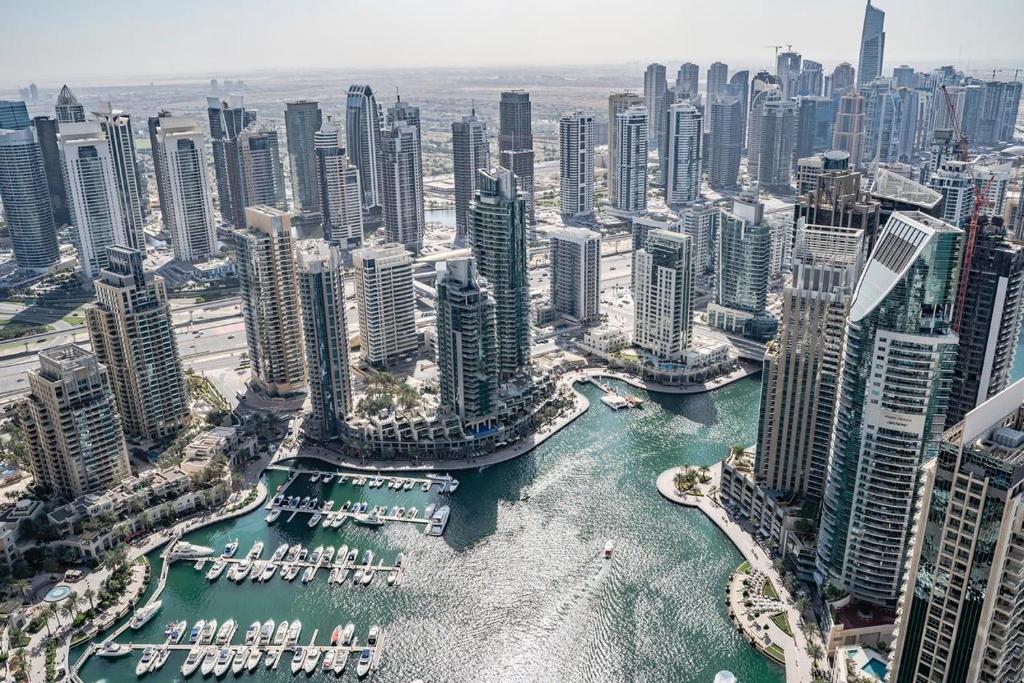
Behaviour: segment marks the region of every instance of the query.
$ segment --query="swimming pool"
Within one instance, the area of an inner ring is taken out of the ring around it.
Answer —
[[[870,658],[861,668],[863,671],[874,676],[880,680],[884,680],[887,672],[887,666],[886,662],[875,658]]]

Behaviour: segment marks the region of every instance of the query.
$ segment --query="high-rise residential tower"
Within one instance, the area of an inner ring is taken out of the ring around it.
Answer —
[[[228,173],[232,187],[231,196],[236,217],[234,225],[247,227],[248,207],[260,205],[273,207],[283,211],[288,207],[283,167],[277,130],[269,121],[258,120],[248,125],[233,141],[229,141],[226,147],[228,162]]]
[[[529,366],[531,347],[529,324],[529,281],[527,273],[527,260],[526,211],[525,198],[517,190],[517,177],[510,171],[500,167],[493,172],[481,171],[479,183],[480,188],[470,208],[470,244],[479,272],[489,283],[496,303],[497,364],[499,381],[504,382],[523,372]]]
[[[612,93],[609,97],[608,114],[609,118],[608,125],[608,161],[607,166],[608,170],[607,181],[609,202],[613,207],[617,206],[616,185],[616,175],[618,167],[618,155],[616,146],[619,135],[618,127],[619,121],[618,115],[623,112],[634,107],[643,106],[644,102],[643,98],[635,93],[629,92]]]
[[[223,100],[217,97],[207,97],[207,111],[217,190],[218,205],[222,220],[237,227],[244,227],[244,203],[234,195],[241,191],[237,184],[238,180],[237,159],[233,159],[229,164],[228,145],[234,145],[243,129],[256,121],[256,111],[245,110],[242,95],[232,95],[229,100]],[[229,170],[231,166],[235,167],[234,171]]]
[[[456,229],[455,246],[464,246],[468,239],[469,207],[478,189],[479,171],[490,168],[490,150],[486,124],[482,118],[478,117],[474,108],[470,115],[452,123],[452,141],[455,196]]]
[[[633,254],[634,316],[634,343],[641,349],[657,358],[665,360],[679,360],[690,344],[692,338],[695,277],[690,236],[659,229],[648,231],[644,246]]]
[[[575,323],[586,325],[597,324],[600,320],[600,280],[601,236],[597,231],[581,228],[559,228],[547,232],[549,243],[550,283],[550,299],[553,312]]]
[[[35,116],[32,122],[41,151],[54,225],[59,226],[70,224],[68,204],[61,165],[61,156],[58,141],[58,123],[56,118],[45,116]]]
[[[425,229],[425,221],[419,129],[418,123],[407,119],[394,119],[381,134],[381,156],[380,160],[381,196],[386,240],[403,245],[414,254],[418,254],[422,248]]]
[[[0,130],[0,201],[3,205],[3,215],[6,222],[16,262],[19,268],[45,270],[57,262],[59,255],[56,231],[41,148],[35,131],[29,127],[19,130]]]
[[[128,242],[109,142],[98,121],[82,123],[65,123],[60,126],[59,142],[62,158],[62,166],[69,203],[71,221],[74,226],[80,266],[85,277],[92,279],[107,265],[107,247],[114,245],[127,246]]]
[[[718,97],[725,94],[725,87],[728,82],[728,65],[721,62],[714,62],[709,67],[707,73],[707,81],[706,85],[707,91],[707,103],[713,102]]]
[[[88,493],[101,493],[119,484],[131,475],[122,426],[115,399],[110,390],[107,369],[98,362],[95,355],[76,345],[61,345],[39,351],[39,368],[28,371],[29,394],[18,406],[18,416],[22,427],[35,481],[58,497],[69,500]]]
[[[671,105],[668,114],[668,149],[666,187],[665,193],[666,201],[670,206],[680,206],[697,201],[700,197],[700,192],[703,168],[704,118],[703,113],[690,103],[683,102]]]
[[[776,60],[776,75],[779,80],[783,100],[794,99],[799,93],[799,84],[801,71],[802,57],[800,53],[789,51],[778,53]]]
[[[915,517],[919,467],[936,454],[939,436],[942,432],[957,342],[951,326],[955,305],[962,237],[960,229],[923,213],[894,213],[882,231],[863,270],[850,304],[817,550],[817,569],[824,580],[855,598],[872,604],[894,606],[897,600]]]
[[[143,270],[143,253],[126,247],[109,247],[106,266],[95,283],[96,303],[86,308],[86,321],[92,348],[98,359],[106,368],[125,434],[160,443],[172,439],[189,420],[190,409],[188,392],[163,278]]]
[[[499,108],[499,164],[516,175],[516,184],[526,203],[526,214],[527,224],[531,226],[535,224],[534,192],[534,155],[532,125],[532,109],[529,93],[525,91],[507,91],[501,93]]]
[[[290,214],[274,207],[261,205],[246,208],[246,228],[235,230],[236,271],[238,275],[252,380],[256,390],[273,397],[290,396],[301,392],[307,383],[294,247],[295,243]]]
[[[708,154],[710,158],[709,175],[709,185],[716,190],[730,189],[737,187],[742,150],[744,142],[743,135],[743,100],[735,96],[724,96],[718,98],[708,106],[710,112],[711,130]]]
[[[814,96],[802,96],[798,98],[797,108],[796,140],[794,146],[794,158],[799,159],[830,150],[833,145],[835,113],[833,102],[830,98]]]
[[[560,189],[561,215],[567,220],[590,217],[594,211],[594,119],[592,115],[584,114],[578,111],[562,116],[559,123],[560,137]]]
[[[303,333],[308,374],[311,414],[304,424],[306,433],[321,441],[329,441],[344,436],[346,416],[352,411],[353,403],[349,363],[349,349],[345,310],[345,294],[342,253],[338,247],[321,240],[302,240],[297,243],[296,254]]]
[[[362,200],[359,173],[356,167],[350,164],[339,127],[328,116],[315,136],[315,145],[323,231],[324,239],[347,252],[362,245],[363,239],[363,223]]]
[[[840,96],[834,130],[832,147],[849,153],[851,167],[860,168],[864,158],[865,134],[865,99],[856,91]]]
[[[966,281],[963,312],[959,333],[960,337],[945,423],[951,426],[962,420],[967,413],[1005,388],[1009,384],[1024,314],[1024,244],[1010,237],[1002,227],[989,225],[986,220],[979,228]]]
[[[744,192],[735,200],[731,211],[723,210],[717,237],[715,298],[708,306],[708,319],[711,326],[736,333],[759,336],[753,329],[754,321],[764,317],[767,303],[767,295],[772,263],[772,228],[764,222],[764,205],[754,196]]]
[[[205,136],[199,124],[191,119],[166,116],[151,118],[152,150],[164,224],[170,236],[175,258],[184,262],[200,261],[215,255],[217,250],[216,228],[205,157]]]
[[[471,258],[456,258],[437,265],[436,287],[437,291],[437,357],[441,402],[443,406],[459,417],[464,429],[471,433],[489,425],[495,417],[498,382],[497,369],[496,304],[485,281],[477,272],[475,261]]]
[[[864,84],[869,83],[882,76],[885,44],[885,37],[884,26],[885,12],[871,5],[871,0],[867,0],[861,37],[859,63],[857,69],[858,84]]]
[[[747,127],[748,175],[752,179],[756,179],[758,175],[761,146],[761,127],[765,106],[770,102],[779,102],[782,97],[781,90],[777,83],[777,78],[765,72],[759,72],[752,80],[750,92],[750,105],[748,110]]]
[[[665,65],[653,63],[647,66],[644,76],[644,98],[649,123],[650,121],[648,145],[654,147],[657,143],[659,134],[656,123],[660,119],[664,104],[664,99],[667,88],[667,79]]]
[[[108,101],[94,115],[106,135],[108,141],[127,242],[126,246],[145,253],[146,246],[144,229],[146,208],[148,204],[147,189],[144,184],[144,174],[136,152],[130,114],[119,110],[113,110]]]
[[[797,105],[790,101],[772,101],[765,103],[760,113],[758,166],[756,178],[760,187],[776,193],[787,193],[791,191],[791,171],[793,163],[793,146],[795,138],[797,118]]]
[[[857,229],[811,225],[804,228],[794,254],[792,281],[783,291],[779,335],[765,355],[754,475],[762,485],[787,497],[796,496],[821,497],[824,489],[847,309],[863,262],[863,232]]]
[[[728,90],[728,96],[736,96],[739,100],[739,106],[741,123],[740,124],[740,140],[741,148],[746,146],[747,134],[748,108],[750,104],[750,97],[751,81],[749,71],[744,70],[735,72],[730,78]]]
[[[372,88],[368,85],[351,85],[348,91],[346,103],[346,122],[345,129],[348,157],[358,170],[363,194],[363,209],[366,214],[378,213],[381,205],[380,159],[381,151],[381,115]]]
[[[399,244],[384,244],[376,247],[366,247],[353,251],[352,258],[355,271],[356,295],[358,306],[361,353],[366,363],[378,368],[392,366],[412,356],[419,345],[416,328],[412,260],[405,248]]]
[[[690,100],[694,100],[698,97],[699,91],[699,65],[687,62],[681,65],[678,70],[675,83],[676,89],[679,93],[688,95]]]
[[[24,101],[4,100],[0,100],[0,129],[11,130],[17,130],[28,128],[30,124],[27,108]]]
[[[637,105],[617,114],[614,128],[616,153],[615,166],[610,169],[610,185],[614,184],[614,192],[615,198],[612,207],[616,210],[631,215],[643,213],[647,207],[648,118],[646,108]]]
[[[832,74],[830,86],[830,92],[826,93],[827,96],[835,97],[837,95],[846,94],[855,84],[855,70],[853,66],[845,61],[835,67]]]
[[[1020,681],[1024,675],[1020,652],[1024,606],[1021,591],[1024,580],[1021,557],[1024,546],[1024,491],[1020,484],[1024,474],[1024,381],[1019,381],[972,411],[941,435],[936,457],[925,463],[914,538],[897,617],[888,680],[897,683],[929,683],[933,681]]]
[[[294,207],[303,213],[318,213],[320,209],[320,194],[317,179],[317,162],[315,140],[316,133],[321,129],[323,118],[318,101],[298,100],[286,103],[285,118],[287,149]]]
[[[823,91],[824,77],[822,64],[818,62],[810,60],[804,60],[800,72],[797,93],[798,96],[821,96]]]
[[[67,85],[65,84],[59,93],[55,108],[55,113],[58,124],[71,123],[80,123],[85,122],[85,112],[84,108]]]

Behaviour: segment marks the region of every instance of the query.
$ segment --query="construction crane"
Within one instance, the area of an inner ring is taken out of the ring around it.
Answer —
[[[968,142],[961,129],[955,103],[946,86],[942,84],[941,88],[949,118],[958,157],[965,165],[965,169],[970,180],[973,194],[972,211],[966,230],[966,237],[963,260],[961,266],[955,313],[953,323],[953,328],[959,335],[966,301],[966,292],[981,215],[987,203],[992,177],[988,178],[983,188],[978,187],[973,165],[969,160]]]
[[[792,44],[786,44],[784,45],[768,45],[763,47],[768,48],[774,48],[776,62],[778,58],[779,50],[784,47],[790,52],[792,48]]]

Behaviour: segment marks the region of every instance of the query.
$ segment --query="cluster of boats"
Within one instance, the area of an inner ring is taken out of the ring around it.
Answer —
[[[281,579],[292,582],[302,572],[302,583],[310,583],[320,568],[330,569],[329,583],[339,585],[346,583],[351,575],[353,585],[369,586],[378,572],[386,573],[389,587],[397,582],[404,560],[403,554],[399,553],[393,566],[385,566],[382,560],[373,566],[374,555],[372,550],[365,550],[360,558],[359,549],[345,545],[338,548],[321,545],[310,551],[301,544],[290,545],[286,543],[279,545],[270,558],[265,561],[259,559],[264,545],[258,541],[243,561],[230,561],[237,550],[237,540],[227,545],[222,555],[207,572],[206,576],[209,581],[216,581],[230,564],[227,575],[230,580],[240,583],[248,577],[254,582],[267,582],[280,570]],[[150,606],[152,610],[140,624],[145,623],[160,606],[158,602]]]
[[[373,476],[341,474],[338,477],[338,483],[345,484],[351,479],[351,483],[355,486],[362,486],[366,485],[372,488],[379,488],[386,485],[388,489],[399,490],[411,490],[416,484],[416,480],[411,478],[393,477],[383,477],[379,474]],[[429,473],[425,475],[426,481],[421,482],[421,487],[424,492],[429,491],[431,486],[438,484],[442,486],[442,492],[455,492],[459,482],[449,475],[440,475]],[[330,484],[334,479],[335,475],[331,473],[313,473],[309,478],[310,483]]]

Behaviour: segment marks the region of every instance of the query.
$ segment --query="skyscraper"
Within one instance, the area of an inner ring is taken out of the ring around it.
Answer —
[[[801,233],[806,226],[820,226],[852,228],[861,231],[865,257],[869,254],[882,224],[880,203],[865,190],[861,173],[848,168],[848,160],[845,153],[832,150],[816,156],[821,164],[802,180],[804,187],[794,207],[794,243],[799,242]],[[804,163],[811,162],[813,158],[800,160]]]
[[[229,145],[234,146],[241,131],[256,120],[256,111],[245,110],[242,95],[232,95],[229,100],[222,100],[217,97],[207,97],[207,113],[209,123],[219,210],[222,220],[237,227],[244,227],[244,203],[234,195],[241,191],[237,184],[238,179],[237,158],[229,162],[228,153]]]
[[[965,227],[970,219],[973,209],[973,202],[974,184],[971,179],[968,165],[972,162],[964,162],[957,158],[947,157],[936,170],[932,172],[927,184],[929,188],[940,193],[944,198],[941,218],[947,222],[958,227]]]
[[[966,283],[963,314],[959,332],[960,337],[945,424],[951,426],[962,420],[967,413],[1007,387],[1009,383],[1024,313],[1024,245],[1008,236],[1002,227],[989,225],[987,221],[979,226]]]
[[[930,681],[1020,681],[1024,672],[1020,657],[1021,621],[1024,615],[1020,592],[1023,578],[1019,552],[1024,543],[1024,494],[1019,483],[1024,475],[1024,382],[1018,382],[969,413],[942,434],[936,457],[925,463],[915,534],[898,613],[888,679],[894,683],[924,683]]]
[[[618,115],[632,107],[643,106],[644,102],[642,97],[632,92],[612,93],[609,97],[608,113],[609,117],[607,180],[609,202],[613,207],[617,205],[616,187],[617,183],[618,156],[616,145],[619,134],[618,128],[619,120]]]
[[[270,122],[259,120],[250,124],[238,134],[237,138],[227,143],[228,174],[232,188],[231,192],[236,218],[233,223],[244,228],[249,215],[247,207],[262,205],[282,210],[287,209],[287,198],[277,130]]]
[[[724,94],[726,84],[728,83],[728,65],[721,62],[714,62],[709,67],[707,73],[707,103],[713,102],[718,97]]]
[[[274,207],[261,205],[246,208],[246,228],[235,230],[235,253],[251,372],[252,384],[260,392],[273,397],[294,395],[302,391],[306,382],[306,374],[294,246],[295,242],[290,214]]]
[[[97,121],[83,123],[62,123],[58,138],[61,151],[62,167],[68,196],[71,222],[74,226],[80,266],[85,278],[94,278],[107,264],[107,247],[114,245],[129,245],[108,140]]]
[[[750,104],[750,98],[751,80],[749,71],[743,70],[735,72],[730,78],[728,91],[730,96],[736,96],[739,100],[740,117],[741,121],[740,128],[740,140],[741,148],[745,147],[747,138],[747,134],[748,108]]]
[[[632,215],[646,211],[647,202],[648,121],[646,108],[637,105],[617,114],[614,129],[616,154],[615,165],[611,170],[610,184],[615,186],[613,208],[624,213]]]
[[[781,88],[783,100],[788,100],[796,97],[799,93],[799,87],[802,59],[800,53],[788,51],[779,53],[776,58],[776,74]]]
[[[833,101],[829,98],[814,96],[800,96],[798,100],[798,117],[796,129],[796,141],[794,147],[794,159],[800,159],[831,149],[833,144],[835,115],[833,105]]]
[[[529,324],[529,282],[527,272],[527,242],[525,220],[527,210],[524,197],[517,190],[517,177],[510,171],[500,167],[492,172],[481,171],[478,191],[470,209],[470,245],[480,273],[490,285],[496,306],[497,363],[499,383],[511,379],[525,370],[529,365],[531,348]]]
[[[175,258],[183,262],[201,261],[215,255],[217,248],[216,227],[205,159],[205,137],[199,124],[192,119],[166,116],[149,119],[152,136],[152,150],[164,224],[170,236]]]
[[[656,122],[660,120],[664,104],[664,97],[668,86],[665,65],[653,63],[647,66],[644,76],[644,97],[648,120],[650,122],[648,143],[649,147],[656,145],[659,138]]]
[[[351,85],[348,91],[346,103],[346,124],[345,128],[348,156],[358,169],[363,195],[363,212],[369,214],[379,213],[381,204],[380,162],[381,146],[381,126],[380,113],[372,88],[368,85]]]
[[[106,136],[108,142],[126,238],[125,246],[145,253],[146,246],[144,229],[145,221],[145,210],[144,205],[148,203],[147,191],[141,179],[144,175],[136,153],[130,115],[120,110],[113,110],[109,102],[105,102],[94,115]]]
[[[55,226],[50,201],[41,149],[34,130],[29,127],[15,131],[0,130],[0,200],[18,268],[45,270],[57,262],[59,255]]]
[[[477,272],[475,261],[471,258],[458,258],[437,264],[436,288],[437,292],[437,355],[441,404],[459,417],[464,429],[469,432],[475,431],[493,421],[496,412],[497,370],[496,305],[486,283]]]
[[[59,124],[68,123],[80,123],[85,122],[85,113],[84,108],[67,85],[64,85],[59,93],[56,104],[55,109],[56,118]]]
[[[131,474],[121,421],[114,397],[110,392],[107,369],[98,362],[95,355],[76,345],[60,345],[38,352],[39,368],[28,371],[29,394],[18,406],[18,416],[22,427],[35,481],[61,498],[69,500],[88,493],[100,493],[119,484]]]
[[[882,76],[885,42],[884,22],[885,12],[871,5],[871,0],[867,0],[865,11],[860,48],[859,62],[857,67],[858,85],[869,83]]]
[[[381,133],[381,156],[380,160],[381,194],[386,240],[403,245],[414,254],[418,254],[422,248],[425,229],[425,222],[418,114],[416,120],[389,117],[388,127]]]
[[[768,286],[771,274],[772,240],[772,229],[764,223],[764,205],[754,196],[744,193],[734,201],[732,211],[722,211],[717,240],[715,298],[708,306],[708,325],[724,330],[749,336],[763,336],[754,328],[765,315]]]
[[[755,466],[756,477],[762,485],[787,497],[798,496],[820,498],[823,493],[847,310],[863,261],[862,230],[810,225],[803,229],[794,256],[792,281],[783,292],[779,334],[765,355]]]
[[[697,289],[705,291],[705,276],[715,272],[716,248],[715,242],[721,220],[722,212],[718,207],[710,203],[705,202],[689,205],[680,212],[679,226],[678,231],[691,237],[692,260]]]
[[[667,175],[666,182],[666,202],[671,206],[680,206],[699,200],[702,174],[704,132],[703,128],[704,116],[696,107],[686,102],[671,105],[669,111]]]
[[[881,163],[910,162],[914,154],[914,144],[918,105],[917,91],[906,89],[894,90],[887,82],[877,82],[860,89],[865,95],[865,163],[870,162]]]
[[[681,65],[678,70],[675,84],[676,88],[679,93],[688,95],[691,100],[696,99],[699,93],[699,66],[690,62],[686,62]]]
[[[349,161],[339,128],[329,116],[315,136],[315,146],[318,168],[317,172],[324,239],[339,246],[343,251],[348,252],[362,245],[363,235],[362,195],[358,170]]]
[[[601,236],[598,232],[582,228],[560,228],[548,231],[550,274],[550,301],[554,313],[579,324],[591,325],[600,322],[600,278]]]
[[[851,167],[860,168],[863,162],[865,141],[864,130],[864,98],[859,94],[853,92],[840,96],[833,138],[833,148],[849,153]]]
[[[323,119],[318,102],[307,100],[286,102],[285,116],[286,136],[293,201],[296,209],[304,213],[316,213],[320,211],[320,194],[317,179],[317,161],[315,145],[315,135],[322,127]]]
[[[893,86],[896,88],[914,88],[915,82],[915,71],[913,67],[905,64],[893,68]]]
[[[797,95],[802,96],[812,96],[816,97],[822,95],[824,82],[823,65],[818,62],[810,60],[804,60],[800,71],[797,91]]]
[[[790,101],[772,101],[764,104],[761,110],[760,120],[758,164],[756,177],[760,187],[776,193],[787,193],[791,191],[791,172],[793,161],[793,146],[796,131],[797,107],[795,103]]]
[[[956,294],[962,231],[926,214],[894,213],[878,238],[857,285],[850,307],[818,542],[817,567],[825,581],[867,603],[893,606],[897,600],[913,526],[919,467],[936,454],[938,438],[942,432],[957,340],[951,326]]]
[[[709,185],[716,190],[725,190],[737,187],[743,143],[743,101],[737,96],[724,96],[718,98],[709,105],[711,124],[711,128],[709,156],[711,160],[709,171]]]
[[[594,210],[594,117],[577,111],[562,116],[559,123],[560,131],[560,189],[561,213],[564,219],[586,218],[592,215]]]
[[[110,386],[115,398],[125,434],[157,442],[170,440],[190,419],[189,397],[163,278],[143,270],[143,253],[126,247],[109,247],[106,266],[95,283],[97,301],[86,309],[86,320],[92,348],[97,358],[107,369]]]
[[[41,151],[53,220],[56,226],[66,225],[70,223],[68,204],[61,165],[61,155],[57,137],[58,133],[58,122],[54,117],[36,116],[32,122]]]
[[[647,353],[664,360],[679,360],[690,344],[692,337],[692,321],[695,280],[690,236],[659,229],[648,231],[644,246],[633,254],[634,320],[634,343]]]
[[[834,97],[838,94],[844,94],[855,85],[855,70],[852,65],[846,62],[842,62],[834,68],[831,79],[831,90],[825,95]]]
[[[303,335],[308,373],[311,416],[304,422],[304,430],[319,441],[327,441],[341,437],[344,433],[344,418],[352,411],[353,405],[349,363],[349,351],[345,309],[345,293],[342,255],[339,248],[322,240],[303,240],[298,242],[296,252]]]
[[[0,100],[0,129],[13,130],[19,130],[29,127],[30,123],[26,105],[24,101],[5,100]]]
[[[419,345],[415,321],[412,262],[410,255],[401,244],[386,244],[376,247],[365,247],[351,252],[355,272],[356,294],[358,306],[361,352],[365,361],[372,366],[380,368],[397,364],[413,354]]]
[[[535,224],[534,192],[534,157],[532,127],[532,108],[528,91],[507,91],[501,93],[499,108],[499,160],[500,166],[511,171],[516,177],[516,184],[526,203],[526,214],[527,224],[531,226]]]
[[[767,103],[780,101],[782,97],[781,91],[777,83],[777,78],[766,72],[759,72],[752,80],[750,92],[750,104],[748,112],[747,125],[748,175],[751,179],[757,179],[761,146],[761,127],[764,109]]]
[[[469,207],[478,189],[479,171],[488,169],[490,165],[490,150],[486,124],[482,118],[478,117],[473,109],[470,115],[452,123],[452,141],[455,196],[456,229],[455,246],[464,246],[468,240]]]

